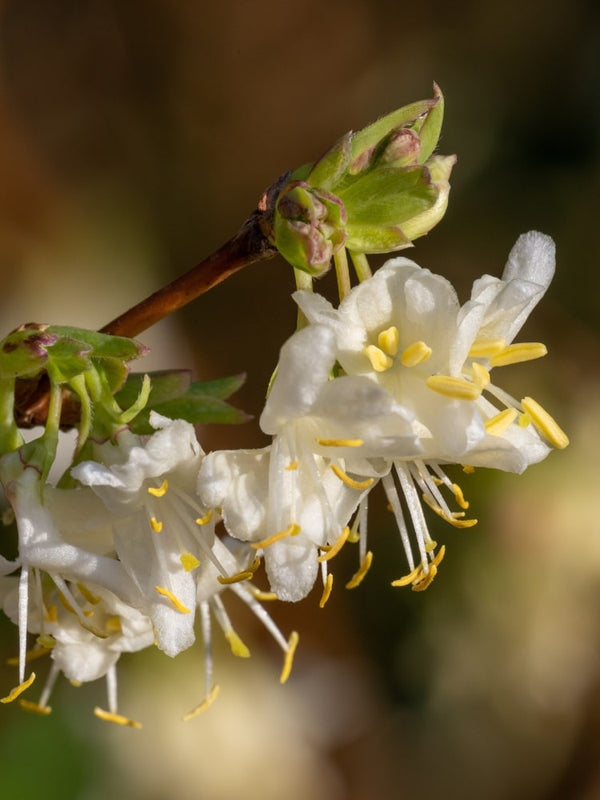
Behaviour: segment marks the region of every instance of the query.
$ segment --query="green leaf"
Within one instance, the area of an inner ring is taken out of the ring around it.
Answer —
[[[146,354],[148,348],[139,342],[129,338],[110,335],[84,329],[64,326],[51,326],[47,329],[47,333],[56,335],[61,339],[65,338],[79,341],[84,344],[93,357],[102,358],[106,357],[119,359],[123,361],[128,361],[139,358]]]
[[[152,406],[184,395],[191,387],[191,371],[181,369],[179,370],[169,370],[157,371],[148,373],[151,380],[151,389],[148,404]],[[127,376],[126,384],[115,394],[115,399],[121,408],[128,409],[137,399],[142,387],[144,373],[132,373]]]
[[[365,151],[375,146],[394,129],[414,121],[419,117],[431,110],[438,100],[434,98],[415,102],[392,112],[354,134],[352,141],[352,160]]]
[[[350,131],[334,144],[332,148],[328,151],[316,162],[309,175],[307,180],[312,186],[327,190],[331,188],[342,174],[344,173],[350,161],[352,134]]]
[[[211,381],[193,382],[189,389],[189,393],[193,395],[202,395],[225,399],[229,397],[239,389],[245,383],[246,377],[246,373],[242,373],[229,377],[216,379]]]
[[[339,193],[348,214],[347,230],[350,237],[352,227],[367,225],[380,226],[398,225],[413,216],[427,210],[435,201],[438,191],[431,181],[426,167],[397,167],[391,166],[380,168],[360,176],[348,187]]]

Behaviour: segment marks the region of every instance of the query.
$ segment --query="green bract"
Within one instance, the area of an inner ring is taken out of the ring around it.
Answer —
[[[270,240],[292,265],[315,276],[326,271],[333,255],[343,246],[353,253],[384,253],[398,250],[431,230],[444,215],[448,201],[450,173],[455,162],[455,156],[431,156],[439,138],[443,116],[443,96],[435,84],[433,97],[398,109],[358,132],[348,132],[315,164],[304,166],[295,171],[277,197]]]

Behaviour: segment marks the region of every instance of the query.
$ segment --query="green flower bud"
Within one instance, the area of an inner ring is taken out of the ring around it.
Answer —
[[[433,97],[398,109],[358,132],[348,132],[313,165],[306,165],[293,172],[277,198],[268,238],[291,264],[311,274],[320,274],[328,268],[332,256],[343,246],[354,253],[384,253],[400,249],[432,229],[443,216],[448,202],[450,173],[456,157],[431,156],[439,138],[443,116],[443,96],[435,84]]]
[[[281,253],[292,265],[313,275],[319,275],[327,269],[332,257],[344,244],[346,240],[345,226],[346,222],[346,213],[343,202],[334,195],[302,181],[292,181],[281,192],[276,200],[274,222],[274,233],[276,245]]]

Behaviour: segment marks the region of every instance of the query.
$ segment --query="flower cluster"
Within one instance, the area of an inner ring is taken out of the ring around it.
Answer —
[[[308,323],[282,347],[277,374],[259,424],[274,441],[264,450],[217,452],[206,456],[200,471],[200,492],[205,504],[221,508],[228,533],[263,552],[272,590],[283,600],[300,600],[311,590],[321,566],[324,585],[323,603],[331,590],[332,576],[327,574],[329,561],[348,539],[360,541],[360,566],[347,586],[357,586],[371,564],[372,554],[367,548],[367,496],[376,483],[381,482],[397,524],[406,554],[408,573],[393,582],[397,586],[410,584],[414,590],[424,590],[432,581],[445,551],[430,538],[422,502],[455,528],[473,527],[477,520],[465,517],[469,506],[460,487],[446,475],[445,464],[461,464],[464,468],[487,467],[519,473],[546,456],[551,446],[563,448],[568,439],[547,412],[530,396],[517,401],[492,382],[491,369],[542,357],[547,351],[542,343],[512,343],[527,316],[546,291],[554,272],[554,244],[549,237],[533,231],[520,237],[511,252],[501,280],[487,275],[475,282],[469,302],[461,306],[450,282],[404,258],[391,259],[373,276],[352,289],[336,310],[323,296],[302,290],[294,296]]]
[[[323,607],[333,588],[332,561],[346,542],[358,543],[358,567],[345,586],[354,589],[363,581],[374,557],[367,540],[369,492],[380,482],[395,519],[406,557],[401,576],[391,583],[421,592],[432,583],[445,552],[430,536],[426,517],[430,510],[457,529],[476,525],[461,487],[448,476],[447,465],[461,465],[466,473],[479,466],[519,473],[569,441],[554,419],[530,395],[516,399],[498,386],[491,370],[545,356],[543,343],[514,341],[529,314],[548,288],[554,274],[555,246],[549,237],[533,231],[517,239],[501,278],[485,275],[474,283],[470,299],[461,306],[449,281],[403,257],[392,258],[372,276],[366,254],[395,252],[430,230],[445,213],[454,158],[434,155],[443,116],[443,97],[436,86],[433,99],[401,108],[359,132],[347,134],[316,163],[301,168],[267,191],[257,211],[229,245],[235,272],[244,247],[257,246],[259,258],[275,246],[295,268],[299,328],[284,345],[259,424],[272,443],[259,449],[204,452],[196,437],[194,423],[246,421],[245,415],[224,401],[242,382],[239,376],[193,384],[185,370],[166,370],[151,376],[129,375],[128,363],[144,354],[146,348],[126,336],[72,328],[30,324],[15,330],[0,343],[0,484],[5,496],[4,523],[17,528],[16,558],[0,557],[0,606],[18,628],[18,683],[0,702],[18,701],[30,711],[48,715],[51,692],[60,673],[75,684],[106,677],[107,707],[94,710],[101,719],[136,728],[141,724],[118,712],[116,666],[121,654],[155,646],[172,658],[194,645],[198,627],[203,645],[205,685],[201,700],[183,719],[192,719],[212,704],[219,690],[213,678],[212,621],[216,621],[235,656],[245,658],[251,653],[234,628],[223,599],[232,593],[258,618],[284,653],[281,683],[290,675],[298,634],[284,637],[263,604],[268,600],[301,601],[321,577]],[[77,439],[69,466],[56,483],[49,479],[64,427],[77,429]],[[152,302],[189,296],[190,283],[185,275],[179,288],[175,282],[133,309],[145,322],[155,318]],[[327,270],[334,259],[340,304],[336,307],[313,290],[312,277]],[[26,673],[29,661],[46,655],[52,663],[37,703],[23,697],[37,676]],[[27,443],[22,428],[43,424],[42,434]],[[208,264],[213,276],[225,259],[226,246]],[[253,584],[263,563],[270,591]],[[359,282],[352,289],[348,254]],[[119,331],[127,314],[114,321]]]

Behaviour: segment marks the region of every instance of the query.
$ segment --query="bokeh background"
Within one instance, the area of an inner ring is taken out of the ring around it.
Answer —
[[[111,796],[136,800],[255,800],[471,799],[504,800],[593,800],[600,797],[600,527],[597,510],[600,379],[599,374],[600,18],[594,0],[523,0],[401,3],[390,0],[218,0],[4,0],[0,5],[0,320],[5,331],[30,320],[98,327],[197,262],[234,233],[267,185],[286,169],[314,159],[339,136],[400,105],[430,95],[433,79],[442,85],[448,108],[440,151],[459,154],[448,215],[409,255],[451,279],[465,300],[473,279],[485,272],[499,274],[517,234],[533,228],[549,233],[557,242],[558,270],[554,284],[521,336],[550,346],[547,359],[502,371],[506,389],[539,397],[571,435],[572,445],[520,477],[477,473],[461,481],[480,524],[467,532],[432,524],[434,537],[449,550],[439,577],[424,595],[389,587],[404,570],[400,543],[382,507],[370,524],[375,563],[363,586],[351,593],[339,588],[357,565],[350,547],[337,558],[338,587],[325,609],[318,609],[318,591],[301,605],[272,611],[284,630],[300,629],[301,642],[291,680],[279,687],[280,651],[242,610],[235,619],[254,656],[243,663],[217,647],[217,674],[222,696],[206,714],[185,725],[180,716],[202,698],[203,684],[201,645],[171,662],[159,653],[138,654],[120,661],[120,708],[145,723],[141,732],[117,728],[93,718],[92,706],[104,703],[104,686],[57,686],[48,719],[3,706],[0,716],[0,794],[8,800],[100,800]],[[150,367],[191,366],[200,379],[248,372],[236,403],[257,417],[281,342],[295,327],[291,270],[278,259],[247,269],[142,337],[153,348]],[[262,445],[256,421],[233,428],[208,427],[201,432],[205,449]],[[6,622],[0,631],[2,654],[16,652],[16,630]],[[0,666],[2,687],[14,685],[14,670]]]

